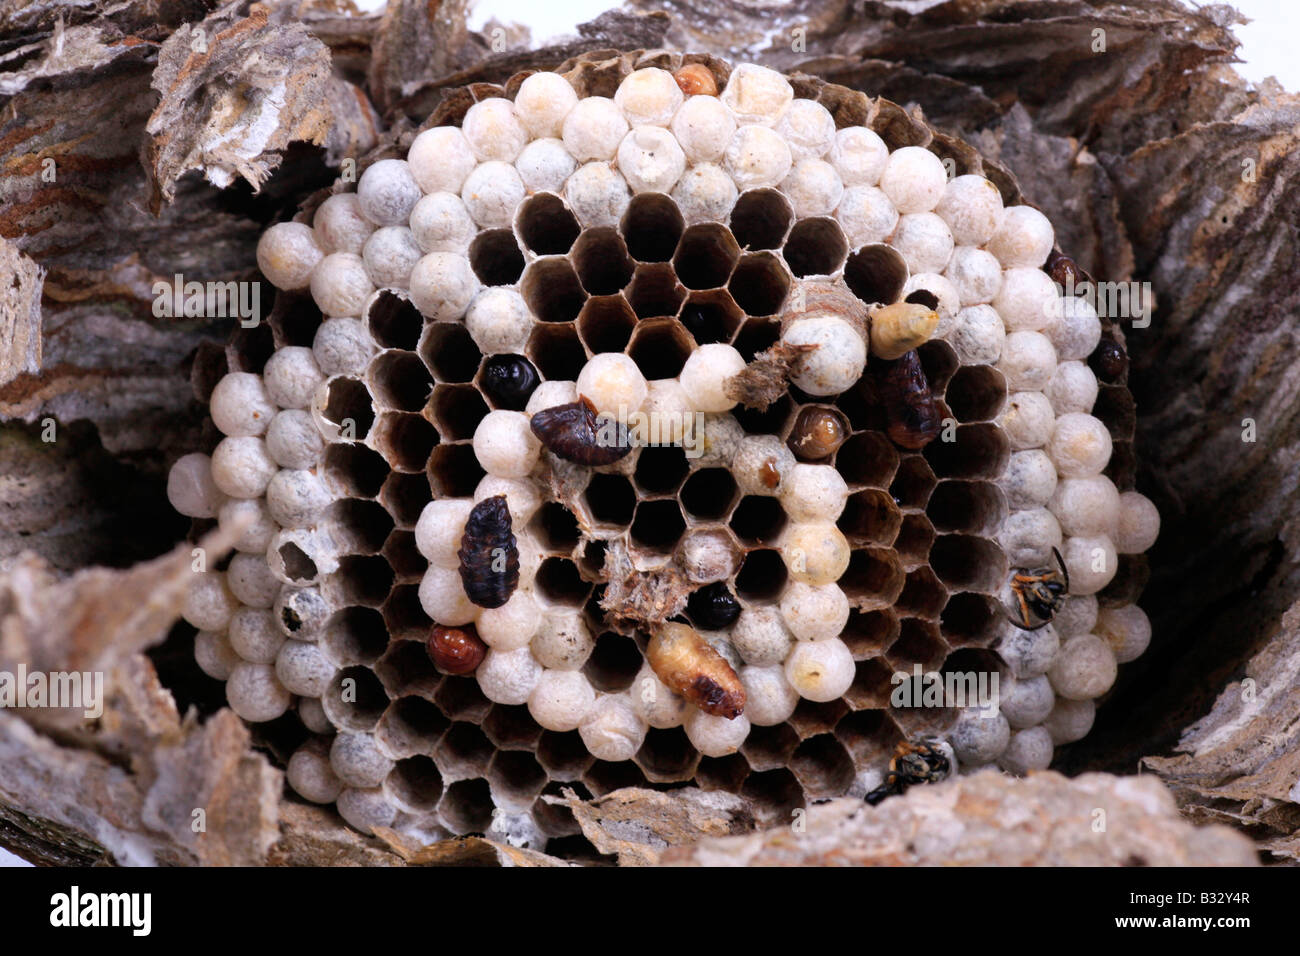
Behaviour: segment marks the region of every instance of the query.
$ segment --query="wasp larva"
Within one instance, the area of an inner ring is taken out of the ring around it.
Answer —
[[[683,624],[668,621],[651,639],[646,649],[646,660],[660,680],[669,688],[709,715],[733,719],[743,713],[745,702],[745,689],[736,673],[722,656],[691,628]]]

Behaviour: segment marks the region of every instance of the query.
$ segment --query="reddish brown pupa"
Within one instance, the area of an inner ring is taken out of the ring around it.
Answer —
[[[561,458],[584,466],[593,467],[611,464],[618,461],[631,452],[631,445],[624,426],[612,420],[599,420],[594,405],[584,396],[576,402],[545,409],[534,414],[530,421],[532,431],[547,449]]]
[[[942,428],[942,413],[933,396],[916,350],[910,350],[895,360],[873,359],[868,367],[875,379],[877,395],[886,414],[887,434],[897,445],[910,450],[920,450],[932,441]]]
[[[733,719],[743,713],[746,697],[744,686],[727,661],[695,631],[684,624],[669,622],[664,624],[647,644],[646,662],[665,685],[707,714]]]
[[[453,675],[463,675],[471,673],[481,664],[487,652],[487,647],[471,625],[457,628],[450,628],[435,624],[427,641],[427,650],[432,661],[442,672]]]
[[[718,92],[716,80],[707,67],[699,63],[695,63],[682,66],[673,76],[682,92],[687,96],[696,95],[716,96]]]
[[[483,608],[496,608],[505,604],[517,586],[519,577],[519,560],[515,537],[512,533],[511,518],[505,495],[494,495],[475,505],[467,519],[458,556],[460,560],[459,570],[466,594],[473,603]]]
[[[817,461],[833,455],[848,437],[848,428],[842,415],[834,410],[820,406],[807,406],[798,415],[787,442],[789,449],[802,461]]]

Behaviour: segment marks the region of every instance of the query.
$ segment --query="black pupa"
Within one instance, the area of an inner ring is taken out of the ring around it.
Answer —
[[[496,494],[475,505],[467,519],[458,556],[460,562],[459,569],[466,594],[473,603],[484,608],[498,608],[506,603],[517,587],[519,578],[519,557],[506,497]]]

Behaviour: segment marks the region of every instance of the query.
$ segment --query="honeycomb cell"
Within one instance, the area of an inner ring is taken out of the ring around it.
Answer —
[[[651,500],[639,502],[629,532],[632,541],[644,550],[662,554],[670,554],[685,530],[685,523],[679,506],[675,500]]]
[[[620,234],[611,227],[598,227],[584,231],[575,244],[571,256],[576,272],[585,291],[592,296],[605,296],[617,294],[629,284],[635,271],[635,265]]]
[[[583,776],[583,780],[594,795],[599,797],[614,791],[630,787],[645,787],[649,782],[633,761],[612,762],[595,761]]]
[[[332,615],[323,629],[320,640],[325,651],[332,661],[341,666],[358,665],[373,666],[387,648],[389,637],[382,616],[378,610],[370,607],[354,606],[343,608]]]
[[[377,452],[358,444],[333,444],[326,447],[323,463],[327,485],[337,493],[357,498],[371,498],[379,494],[389,470],[386,462]]]
[[[542,323],[566,323],[575,321],[588,297],[571,262],[565,257],[538,258],[530,263],[525,269],[519,284],[519,291],[534,316]]]
[[[725,289],[691,293],[680,309],[679,320],[698,345],[730,343],[746,317]]]
[[[878,656],[896,639],[899,632],[899,624],[897,616],[892,609],[879,609],[871,611],[863,611],[853,608],[850,612],[849,618],[840,637],[848,647],[855,660],[860,661]]]
[[[963,366],[956,370],[947,384],[943,398],[959,423],[987,422],[996,419],[1005,406],[1007,395],[1006,379],[1001,372],[991,366]]]
[[[747,362],[753,361],[757,355],[775,345],[780,337],[780,322],[770,319],[747,319],[741,325],[736,334],[732,344]],[[745,409],[738,407],[742,414]]]
[[[416,349],[424,324],[423,316],[407,296],[392,290],[383,289],[379,291],[370,303],[365,316],[366,327],[376,344],[382,349],[397,349],[411,351]]]
[[[578,781],[594,761],[577,731],[562,732],[544,731],[537,746],[537,759],[553,781]]]
[[[642,450],[638,457],[634,473],[635,484],[649,496],[673,494],[684,481],[690,469],[690,465],[684,450],[677,446],[662,445],[648,447]]]
[[[391,637],[395,640],[417,640],[422,642],[428,639],[430,629],[434,623],[423,610],[418,597],[419,581],[423,571],[412,573],[408,579],[409,583],[396,586],[381,609]],[[423,566],[423,559],[420,555],[420,561]]]
[[[378,501],[392,518],[398,528],[405,530],[413,529],[425,504],[432,498],[426,475],[415,475],[393,472],[384,481],[378,494]]]
[[[364,441],[373,425],[375,414],[371,397],[364,383],[356,379],[336,377],[325,384],[325,400],[321,408],[321,418],[329,425],[339,438],[346,440]]]
[[[591,477],[582,498],[592,519],[596,523],[625,529],[631,523],[636,503],[636,494],[629,480],[622,475],[595,473]]]
[[[821,733],[802,742],[791,757],[790,768],[809,799],[826,798],[844,793],[852,782],[855,775],[853,761],[845,747],[831,733]]]
[[[487,770],[487,778],[496,806],[517,809],[528,809],[541,793],[547,781],[546,772],[531,753],[520,750],[505,750],[494,753]]]
[[[496,751],[481,728],[471,723],[454,720],[435,746],[433,757],[445,777],[454,780],[479,777],[486,773],[488,765]]]
[[[994,534],[1006,513],[1005,498],[995,484],[983,481],[944,480],[938,483],[932,493],[926,506],[926,514],[939,532],[959,532],[971,534]]]
[[[925,670],[936,668],[943,662],[948,649],[940,634],[937,624],[915,617],[902,617],[900,621],[899,636],[886,651],[886,657],[898,670],[909,671],[918,663]]]
[[[891,550],[879,548],[862,548],[851,552],[849,565],[838,583],[853,604],[864,610],[876,609],[891,606],[901,592],[905,582],[905,575],[898,559]]]
[[[755,603],[774,600],[783,590],[789,573],[779,551],[772,549],[756,549],[748,553],[735,580],[736,595],[744,601]]]
[[[543,192],[535,194],[524,201],[517,210],[515,222],[516,230],[526,249],[537,256],[562,255],[570,251],[581,230],[577,220],[557,195]]]
[[[393,521],[384,508],[377,502],[344,498],[336,501],[327,511],[326,520],[330,523],[335,541],[343,551],[355,554],[374,554],[379,552],[393,527]]]
[[[388,696],[395,700],[427,698],[430,702],[442,679],[430,658],[424,640],[394,640],[374,666],[374,672],[381,682]]]
[[[442,778],[433,760],[423,755],[413,755],[399,760],[387,776],[383,785],[385,795],[400,809],[408,813],[428,813],[434,810],[442,796]]]
[[[531,811],[533,818],[544,834],[551,838],[546,851],[553,854],[557,850],[558,838],[570,837],[580,833],[581,829],[569,808],[561,804],[549,802],[548,798],[559,799],[568,799],[563,790],[572,790],[578,800],[589,800],[593,796],[580,781],[563,782],[554,780],[544,787],[542,794],[534,804]]]
[[[627,346],[637,322],[637,315],[622,295],[599,295],[587,300],[577,320],[577,329],[581,340],[592,354],[608,352],[622,352]]]
[[[679,280],[688,290],[709,290],[718,289],[725,285],[740,257],[740,249],[728,228],[716,223],[704,223],[689,227],[682,236],[673,258],[673,264]]]
[[[795,404],[794,399],[787,394],[773,402],[765,409],[738,407],[732,412],[733,416],[749,434],[768,434],[780,436],[785,433],[793,415]]]
[[[759,772],[779,769],[788,765],[791,757],[801,741],[799,734],[788,722],[772,726],[753,726],[740,751],[754,771]]]
[[[684,731],[679,727],[665,729],[650,729],[641,748],[634,759],[648,781],[655,783],[672,783],[688,780],[694,775],[701,757],[690,743]]]
[[[665,263],[670,260],[685,228],[684,218],[673,201],[666,195],[655,193],[644,193],[634,197],[629,204],[620,224],[620,230],[630,255],[640,263]]]
[[[489,412],[487,405],[478,389],[468,385],[436,385],[430,403],[430,411],[438,433],[444,441],[459,441],[472,439],[479,423]]]
[[[791,286],[791,279],[781,260],[768,251],[743,254],[728,283],[727,289],[738,306],[750,316],[769,316],[778,314],[784,305]]]
[[[941,581],[952,590],[964,589],[991,592],[998,588],[1007,573],[1006,560],[1000,548],[987,539],[973,535],[939,535],[930,549],[930,564]]]
[[[960,361],[956,353],[949,344],[941,339],[932,339],[919,347],[917,351],[926,379],[935,395],[943,395],[955,373],[960,366]]]
[[[749,495],[742,497],[731,516],[729,525],[742,544],[754,547],[775,544],[787,523],[787,516],[776,498],[763,495]]]
[[[792,206],[783,194],[774,189],[764,188],[745,191],[739,196],[731,213],[730,222],[731,231],[740,247],[747,250],[774,250],[780,248],[789,232],[794,216]]]
[[[472,446],[468,442],[461,444],[439,444],[430,456],[428,470],[429,483],[436,497],[470,497],[485,473],[478,463]]]
[[[671,265],[664,263],[652,263],[638,266],[630,283],[623,293],[639,320],[676,316],[686,296],[686,290],[681,286]]]
[[[433,424],[421,415],[409,413],[383,413],[378,418],[372,431],[371,440],[382,452],[390,465],[395,471],[405,473],[421,473],[425,471],[432,451],[439,441],[439,435]]]
[[[695,771],[695,781],[703,789],[719,789],[733,792],[739,788],[750,772],[750,767],[740,752],[723,757],[702,757]]]
[[[325,714],[334,726],[343,732],[366,733],[373,731],[387,708],[389,700],[380,681],[367,666],[350,666],[339,670],[331,681],[329,688],[320,698]]]
[[[918,566],[927,561],[936,533],[932,523],[927,516],[920,514],[907,514],[904,518],[893,546],[901,562],[909,568]]]
[[[1010,454],[1010,444],[1005,432],[992,423],[959,425],[955,430],[955,440],[951,442],[940,440],[931,442],[925,449],[925,457],[938,477],[994,480],[1004,471]]]
[[[507,705],[495,704],[489,712],[483,723],[484,732],[493,745],[500,750],[534,750],[543,730],[533,719],[526,705]]]
[[[855,711],[879,713],[883,721],[885,708],[889,707],[892,694],[896,685],[893,679],[895,671],[882,656],[856,662],[854,680],[844,698]]]
[[[742,785],[741,794],[750,801],[756,820],[760,826],[775,826],[791,821],[795,810],[806,806],[806,799],[798,781],[788,769],[781,769],[752,773]]]
[[[596,690],[607,693],[618,693],[632,687],[633,682],[643,663],[641,651],[632,639],[612,632],[608,632],[599,636],[591,655],[582,668],[584,674]]]
[[[394,758],[399,760],[419,754],[428,755],[433,753],[441,736],[451,724],[424,692],[413,695],[403,695],[394,699],[384,712],[375,731],[375,736],[382,749]]]
[[[890,755],[901,738],[896,727],[883,709],[859,709],[846,714],[837,725],[834,732],[836,737],[850,754],[858,766],[868,765]]]
[[[811,218],[798,221],[791,230],[783,248],[783,255],[793,274],[800,278],[815,276],[830,276],[838,273],[845,264],[848,253],[848,244],[837,222],[829,218]]]
[[[476,681],[471,677],[446,677],[435,693],[435,702],[447,717],[454,721],[467,722],[467,726],[479,725],[493,705],[482,693]]]
[[[481,833],[486,831],[492,822],[492,797],[490,787],[484,778],[458,780],[448,785],[445,793],[438,806],[438,814],[445,826],[455,833]]]
[[[969,592],[959,592],[951,595],[940,616],[941,633],[951,646],[983,646],[990,642],[996,634],[996,628],[1001,618],[996,600],[987,595]]]
[[[936,620],[948,601],[948,591],[928,567],[922,566],[908,573],[904,587],[895,606],[896,613],[932,620]]]
[[[576,564],[571,559],[552,557],[543,560],[537,572],[534,584],[538,598],[548,606],[583,607],[591,591],[592,585],[583,578]]]
[[[910,509],[924,508],[937,483],[937,478],[929,463],[923,457],[914,455],[906,458],[900,462],[889,488],[890,493],[902,508]]]
[[[457,322],[432,322],[425,329],[420,339],[417,352],[438,383],[467,383],[472,381],[479,368],[482,356],[465,326]]]
[[[901,506],[907,504],[890,485],[900,467],[898,452],[883,434],[876,432],[862,432],[850,436],[839,450],[835,459],[836,466],[848,484],[879,488],[889,487],[894,498]]]
[[[556,554],[570,554],[578,544],[580,537],[580,529],[576,518],[566,507],[558,502],[545,502],[538,510],[529,524],[529,530],[544,552]]]
[[[340,557],[338,569],[331,581],[337,588],[339,598],[345,603],[376,608],[382,604],[392,589],[395,578],[392,568],[382,556],[348,556]]]
[[[886,492],[876,488],[850,494],[837,524],[853,547],[872,545],[887,547],[893,544],[903,521],[903,517],[892,497]]]
[[[687,514],[697,519],[719,519],[729,514],[736,499],[738,488],[729,470],[724,468],[703,468],[695,471],[687,478],[680,491],[680,501]]]
[[[557,325],[543,325],[535,327],[531,333],[526,353],[540,373],[546,380],[574,381],[586,363],[587,357],[576,329],[572,324]]]
[[[886,244],[871,244],[862,247],[848,256],[844,266],[844,281],[857,298],[868,304],[887,305],[899,301],[908,278],[908,270],[902,255]]]
[[[372,361],[367,375],[371,393],[376,403],[383,409],[407,412],[420,412],[424,407],[431,393],[433,382],[421,359],[412,351],[390,351],[379,354]]]
[[[468,255],[472,271],[484,286],[508,286],[519,282],[525,268],[524,255],[513,232],[509,229],[502,228],[480,232],[470,245]]]
[[[651,319],[640,322],[633,333],[627,352],[647,381],[675,378],[694,349],[694,344],[689,334],[675,319]]]

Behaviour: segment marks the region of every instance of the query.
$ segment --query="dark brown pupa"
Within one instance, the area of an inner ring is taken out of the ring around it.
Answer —
[[[576,402],[545,409],[534,414],[529,422],[532,431],[547,449],[565,460],[590,467],[613,464],[629,454],[631,447],[624,425],[615,424],[615,441],[602,441],[611,424],[598,419],[594,405],[584,396]]]
[[[475,505],[467,519],[458,556],[460,561],[459,570],[466,594],[473,603],[484,608],[498,608],[506,603],[518,585],[519,573],[519,557],[505,495],[494,495]]]
[[[893,360],[873,358],[868,367],[875,377],[877,395],[885,412],[888,436],[896,445],[911,450],[920,450],[930,443],[939,433],[942,427],[942,412],[934,398],[917,352],[912,350]]]

